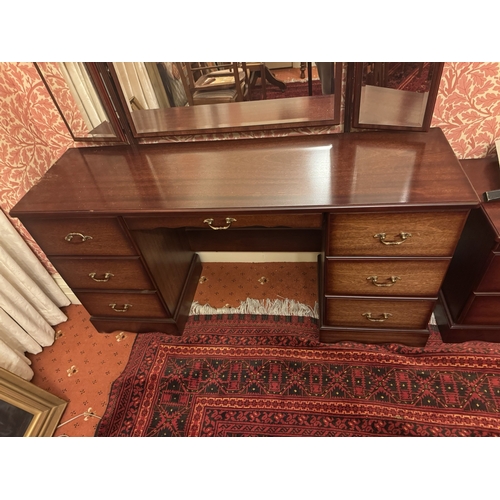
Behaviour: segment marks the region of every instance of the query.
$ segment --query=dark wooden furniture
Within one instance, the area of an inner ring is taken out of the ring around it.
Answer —
[[[180,334],[188,316],[201,268],[197,252],[203,250],[288,251],[317,251],[319,256],[319,295],[322,341],[400,342],[411,345],[424,345],[427,338],[427,325],[437,299],[438,291],[469,211],[479,202],[440,128],[425,133],[375,132],[263,139],[71,149],[66,152],[10,212],[23,223],[91,314],[93,325],[103,333],[119,329],[138,332],[157,331]]]
[[[481,202],[479,207],[471,212],[444,281],[438,307],[436,309],[436,317],[444,342],[460,342],[472,340],[480,340],[492,342],[500,342],[500,201],[483,202],[483,192],[500,188],[500,167],[496,158],[462,160],[461,163]]]

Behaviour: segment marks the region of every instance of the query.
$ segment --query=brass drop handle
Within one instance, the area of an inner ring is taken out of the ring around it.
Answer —
[[[399,245],[401,244],[410,237],[413,235],[410,233],[405,232],[401,232],[395,237],[399,237],[398,236],[402,239],[398,241],[386,241],[386,233],[378,233],[373,236],[374,238],[378,238],[381,243],[385,245]]]
[[[384,283],[379,283],[378,280],[378,276],[372,276],[367,278],[367,280],[371,281],[374,286],[381,287],[389,287],[393,286],[396,282],[397,280],[401,280],[401,278],[397,276],[392,276],[388,278],[388,282]]]
[[[125,312],[133,305],[129,304],[124,304],[124,305],[122,309],[118,309],[116,308],[117,304],[113,303],[108,305],[116,312]]]
[[[384,321],[392,316],[392,314],[388,313],[382,313],[379,318],[374,318],[372,317],[372,313],[368,312],[364,313],[361,315],[363,316],[370,321],[375,322],[384,322]]]
[[[103,278],[101,279],[99,279],[95,277],[97,273],[89,273],[89,275],[88,276],[96,282],[106,282],[110,280],[110,278],[114,276],[114,274],[110,273],[105,273]]]
[[[211,218],[206,219],[202,222],[208,224],[209,227],[214,230],[225,230],[229,229],[232,223],[237,221],[236,220],[236,219],[228,217],[225,220],[227,225],[225,226],[213,226],[214,219],[212,218]]]
[[[85,242],[85,241],[93,239],[92,236],[82,235],[84,234],[80,233],[74,232],[76,233],[70,233],[66,235],[64,239],[69,242],[70,242],[74,239],[72,238],[77,236],[81,238],[80,242]]]

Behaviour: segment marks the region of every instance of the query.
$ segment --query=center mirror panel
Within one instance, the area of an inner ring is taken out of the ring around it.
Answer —
[[[331,126],[340,124],[340,116],[342,85],[342,63],[291,63],[288,70],[271,70],[267,63],[239,63],[131,62],[127,63],[107,63],[134,135],[138,138],[193,134],[221,133],[319,126]]]

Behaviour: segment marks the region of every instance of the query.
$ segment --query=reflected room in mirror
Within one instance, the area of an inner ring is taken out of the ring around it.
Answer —
[[[428,130],[431,120],[443,68],[443,63],[418,62],[366,62],[354,64],[354,98],[353,127],[366,128],[413,130]]]
[[[111,75],[116,85],[120,99],[135,137],[139,138],[165,135],[243,131],[311,126],[338,125],[340,121],[340,105],[341,83],[342,63],[262,63],[249,62],[235,63],[141,62],[118,63],[108,63]],[[289,66],[275,68],[276,64]]]

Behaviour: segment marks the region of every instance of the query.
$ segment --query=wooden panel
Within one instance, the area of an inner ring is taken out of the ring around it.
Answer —
[[[394,343],[402,344],[415,347],[424,347],[428,339],[429,335],[429,329],[413,331],[405,331],[400,329],[394,330],[354,330],[338,328],[322,328],[320,331],[320,341],[326,343],[330,343],[346,341],[375,344]]]
[[[161,302],[155,293],[113,292],[81,292],[77,295],[80,300],[91,316],[106,316],[121,319],[128,317],[133,318],[165,318],[169,317]],[[126,311],[120,312],[114,310],[109,304],[116,304],[115,309],[119,310],[126,309]],[[130,305],[127,309],[124,304]]]
[[[464,324],[487,325],[500,325],[500,295],[483,295],[479,296],[474,296],[470,305],[459,322]]]
[[[133,236],[156,283],[157,287],[172,317],[176,315],[176,311],[180,306],[183,291],[186,285],[186,281],[192,270],[194,253],[190,248],[184,231],[173,229],[158,229],[149,231],[133,231]]]
[[[112,147],[70,148],[10,211],[12,216],[25,218],[31,214],[129,214],[176,213],[180,215],[235,209],[241,212],[247,211],[313,210],[317,212],[340,208],[390,207],[477,206],[478,199],[442,131],[436,127],[426,132],[380,132],[255,139],[140,145],[133,147]],[[365,151],[366,162],[360,163],[360,151]],[[393,182],[395,173],[401,173],[401,182]],[[396,233],[404,229],[397,227]]]
[[[192,249],[197,252],[206,251],[274,252],[320,252],[322,248],[322,232],[318,229],[237,229],[226,231],[188,230],[186,233]]]
[[[447,343],[464,342],[473,340],[478,341],[493,342],[500,343],[500,325],[494,325],[460,324],[455,323],[452,318],[445,299],[441,293],[440,293],[438,302],[434,311],[435,318],[443,341]]]
[[[435,302],[431,300],[415,300],[367,299],[330,298],[326,300],[325,323],[328,326],[372,328],[378,329],[389,328],[399,328],[422,329],[427,327]],[[371,319],[365,316],[365,314],[371,314]],[[390,315],[385,320],[383,314]]]
[[[478,292],[500,292],[500,254],[495,253],[490,255],[490,261],[489,265],[485,271],[481,281],[477,288]]]
[[[138,257],[130,258],[109,258],[51,257],[50,261],[61,275],[71,289],[88,289],[105,290],[116,289],[143,290],[150,290],[155,288],[141,262]],[[96,273],[94,277],[88,275],[92,273]],[[109,277],[104,276],[109,272]]]
[[[326,263],[326,282],[325,293],[332,295],[363,295],[436,297],[450,260],[384,260],[368,259],[360,260],[328,259]]]
[[[89,319],[99,333],[111,333],[116,331],[120,331],[136,333],[151,333],[160,332],[172,335],[180,335],[182,330],[179,328],[173,320],[156,321],[152,320],[116,319],[93,317]]]
[[[122,230],[116,218],[97,217],[87,218],[71,218],[35,218],[23,219],[23,223],[38,244],[47,255],[104,255],[111,256],[136,255],[137,253],[132,243]],[[70,242],[66,239],[71,237]]]
[[[329,255],[362,256],[437,256],[446,257],[452,255],[468,213],[463,211],[451,211],[449,212],[370,213],[330,215],[329,224]],[[393,244],[383,244],[379,234],[386,234],[385,242]],[[411,234],[405,240],[401,235],[402,233]]]
[[[140,217],[125,217],[126,223],[130,230],[165,228],[180,228],[184,227],[201,228],[209,229],[209,225],[203,221],[209,219],[213,219],[212,226],[219,227],[224,227],[229,226],[229,229],[247,227],[268,227],[272,228],[277,227],[300,228],[322,228],[322,213],[300,214],[240,214],[229,211],[227,213],[209,212],[193,216],[168,216]],[[226,218],[236,219],[229,222]]]

